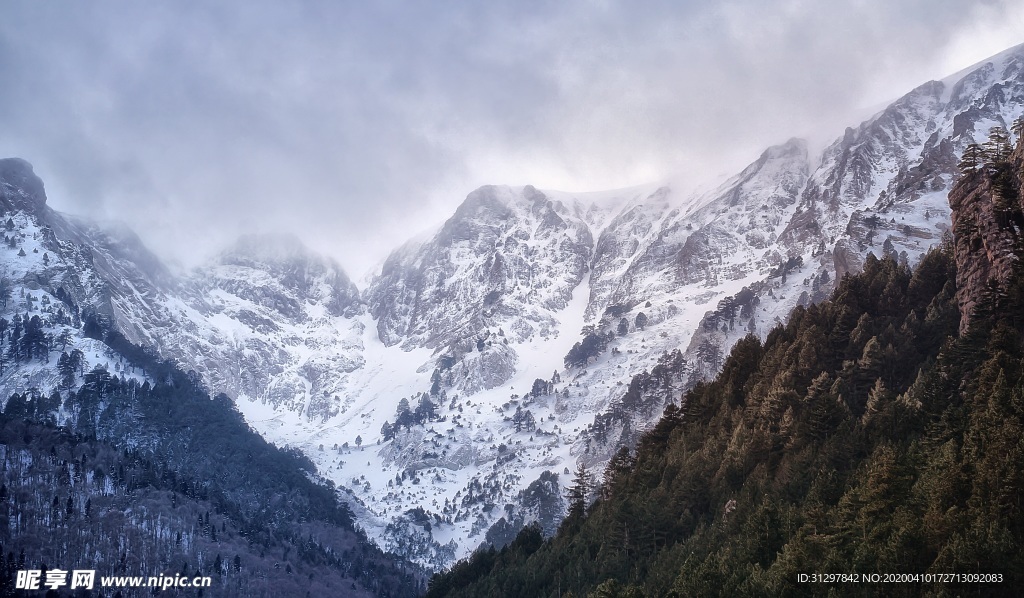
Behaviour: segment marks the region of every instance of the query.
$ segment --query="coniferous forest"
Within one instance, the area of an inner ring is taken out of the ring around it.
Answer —
[[[0,537],[0,596],[33,595],[14,588],[15,571],[26,569],[94,569],[100,575],[123,576],[211,576],[213,583],[207,596],[347,595],[412,596],[418,594],[418,570],[378,551],[354,525],[350,509],[338,499],[334,486],[320,479],[312,462],[298,452],[278,449],[252,431],[226,395],[210,398],[197,379],[131,345],[120,334],[94,325],[90,330],[131,362],[122,371],[142,369],[154,383],[114,375],[100,367],[86,373],[79,389],[46,397],[35,392],[10,397],[0,418],[0,516],[10,522]],[[202,590],[170,590],[166,595],[203,595]],[[59,409],[68,416],[62,426],[54,418]],[[122,595],[142,595],[139,590],[123,589]]]
[[[950,196],[954,211],[953,236],[925,255],[913,270],[893,259],[868,258],[861,273],[841,278],[828,302],[799,308],[763,340],[750,335],[734,347],[718,377],[687,392],[639,442],[634,452],[622,451],[609,463],[600,486],[594,489],[582,467],[570,492],[570,513],[553,539],[544,540],[537,529],[527,529],[505,549],[481,551],[431,581],[428,596],[877,596],[1018,596],[1024,580],[1024,292],[1021,192],[1023,157],[1020,145],[1011,153],[1006,138],[996,135],[989,148],[974,147]],[[959,578],[909,578],[898,583],[866,581],[866,574],[959,574]],[[800,574],[858,574],[857,580],[800,581]]]

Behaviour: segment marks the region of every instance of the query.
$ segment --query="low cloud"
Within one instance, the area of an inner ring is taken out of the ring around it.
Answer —
[[[52,206],[67,212],[126,221],[163,257],[191,265],[246,231],[295,231],[358,276],[406,238],[449,215],[467,193],[480,184],[505,183],[574,190],[620,187],[689,172],[730,173],[754,158],[768,145],[799,135],[822,145],[887,101],[929,79],[941,77],[1023,40],[1024,9],[1015,3],[907,0],[900,2],[865,0],[838,9],[799,0],[772,4],[739,0],[721,3],[640,2],[384,3],[18,2],[6,5],[0,28],[0,154],[26,157],[45,180]]]

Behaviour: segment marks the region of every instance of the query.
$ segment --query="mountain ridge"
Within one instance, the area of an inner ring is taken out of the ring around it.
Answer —
[[[1024,379],[1019,366],[1024,358],[1024,237],[1024,138],[1012,152],[1004,132],[995,131],[980,161],[966,156],[948,198],[954,222],[952,235],[927,253],[913,271],[895,255],[867,256],[861,272],[844,276],[827,301],[795,309],[787,323],[776,326],[763,340],[751,333],[734,345],[719,375],[688,390],[636,444],[635,452],[623,447],[607,464],[601,484],[579,467],[569,493],[569,513],[556,534],[546,540],[537,528],[526,528],[500,551],[480,551],[432,579],[427,596],[519,596],[569,593],[587,597],[883,594],[935,596],[971,592],[1013,597],[1023,572],[1024,512],[1020,503]],[[1013,127],[1024,132],[1024,116]],[[903,573],[878,575],[899,567]]]
[[[49,210],[41,183],[24,161],[0,161],[6,211],[16,240],[0,256],[14,286],[35,299],[16,299],[6,313],[44,303],[52,310],[50,334],[76,334],[91,363],[119,362],[80,333],[85,319],[99,320],[198,375],[209,390],[230,395],[251,426],[270,440],[302,450],[362,514],[360,523],[381,546],[439,569],[487,538],[488,531],[541,518],[539,507],[520,508],[529,487],[556,494],[577,461],[597,467],[634,440],[687,388],[718,371],[730,346],[748,333],[765,334],[797,307],[823,300],[845,273],[859,271],[872,251],[911,263],[940,241],[951,225],[944,193],[952,186],[959,152],[995,124],[1008,125],[1024,105],[1023,45],[988,60],[955,81],[926,82],[838,139],[815,158],[798,138],[767,149],[739,173],[697,193],[669,184],[581,194],[497,185],[477,188],[435,232],[395,250],[365,289],[358,289],[336,263],[286,240],[278,253],[266,239],[251,238],[183,277],[171,276],[135,237],[119,237]],[[0,378],[5,394],[57,385],[53,364],[31,362]],[[402,400],[413,413],[425,398],[432,405],[419,420],[403,417]],[[552,530],[551,511],[545,507],[542,525]]]

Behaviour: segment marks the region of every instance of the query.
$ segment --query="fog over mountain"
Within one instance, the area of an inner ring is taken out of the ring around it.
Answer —
[[[126,393],[163,392],[161,368],[172,368],[193,392],[221,397],[210,403],[247,430],[306,459],[304,468],[332,487],[367,541],[426,570],[444,569],[482,544],[501,546],[534,521],[550,536],[566,513],[564,495],[573,467],[601,468],[612,456],[631,448],[687,390],[718,373],[739,338],[779,336],[776,326],[794,318],[883,255],[906,268],[957,230],[947,195],[966,167],[958,158],[975,144],[1011,128],[1019,138],[1024,121],[1024,44],[1017,44],[947,78],[909,83],[905,94],[868,119],[833,131],[834,141],[821,151],[798,137],[763,149],[758,158],[722,182],[693,192],[687,179],[596,192],[572,193],[526,186],[486,185],[470,192],[440,228],[396,247],[367,285],[355,285],[338,261],[306,247],[298,234],[246,234],[202,266],[180,275],[144,247],[150,234],[65,215],[49,206],[43,182],[25,159],[0,159],[0,349],[8,367],[0,372],[5,418],[29,415],[88,434],[95,426],[105,442],[138,446],[132,422],[150,421],[130,409],[147,404],[126,400],[95,416],[107,379],[116,376]],[[255,439],[242,437],[225,450],[237,452]],[[157,459],[169,450],[158,443],[147,449]],[[207,432],[190,441],[193,448],[210,439]],[[984,279],[985,266],[970,277]]]
[[[592,2],[421,5],[412,3],[203,3],[8,3],[0,27],[0,155],[25,157],[46,182],[51,205],[60,211],[124,220],[165,260],[191,265],[219,251],[244,232],[292,232],[315,249],[333,256],[356,279],[412,233],[441,223],[471,190],[483,184],[502,183],[578,191],[610,189],[659,180],[736,173],[769,146],[797,135],[809,138],[812,154],[850,123],[860,122],[904,92],[907,82],[940,78],[1018,42],[1024,22],[1024,8],[1013,2],[862,2],[853,7],[825,9],[812,3],[790,2],[771,5],[744,0],[726,3]]]

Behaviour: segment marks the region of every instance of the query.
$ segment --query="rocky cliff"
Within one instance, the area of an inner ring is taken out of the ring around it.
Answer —
[[[1024,182],[1024,146],[1019,139],[1016,148],[1007,159],[994,160],[984,157],[984,163],[964,173],[949,194],[957,267],[957,298],[961,313],[961,334],[969,329],[979,310],[990,309],[994,306],[993,301],[1006,291],[1007,283],[1018,268],[1024,251],[1024,198],[1021,193]]]

